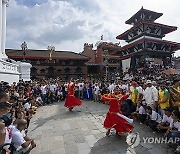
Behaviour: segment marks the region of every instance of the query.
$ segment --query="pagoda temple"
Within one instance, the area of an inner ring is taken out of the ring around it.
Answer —
[[[162,16],[163,15],[162,13],[158,13],[150,10],[144,9],[143,7],[129,19],[124,23],[132,25],[134,26],[123,33],[117,36],[116,38],[121,40],[125,40],[128,44],[124,46],[115,52],[115,56],[116,55],[120,56],[120,59],[122,63],[122,68],[124,71],[128,69],[134,70],[137,68],[142,68],[146,67],[147,68],[152,67],[152,65],[157,65],[161,66],[165,68],[172,65],[171,64],[172,54],[176,51],[180,49],[180,43],[173,42],[161,39],[167,34],[176,30],[177,30],[177,27],[173,26],[166,25],[155,22],[155,20]]]

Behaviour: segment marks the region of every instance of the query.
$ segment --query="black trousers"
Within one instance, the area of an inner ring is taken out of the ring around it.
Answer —
[[[145,122],[147,126],[148,126],[154,131],[158,131],[157,126],[159,123],[155,121],[151,120],[148,120]]]
[[[145,122],[147,119],[147,115],[145,114],[140,114],[139,113],[138,118],[141,123],[145,123]]]

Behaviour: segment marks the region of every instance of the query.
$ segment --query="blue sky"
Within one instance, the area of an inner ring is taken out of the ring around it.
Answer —
[[[9,0],[9,6],[7,9],[7,33],[6,48],[11,48],[20,49],[20,45],[24,40],[28,43],[28,48],[35,49],[46,49],[48,45],[54,45],[56,48],[56,50],[63,50],[79,52],[83,51],[83,44],[87,42],[95,44],[99,40],[101,35],[105,36],[104,37],[104,41],[119,42],[119,40],[115,40],[116,36],[122,33],[131,27],[131,26],[125,24],[125,21],[129,18],[135,13],[143,6],[144,8],[163,13],[164,15],[155,22],[157,22],[170,25],[179,27],[177,31],[167,35],[164,39],[177,42],[180,42],[180,17],[179,0],[169,0],[118,0],[120,1],[114,0]],[[175,54],[180,56],[180,50]],[[122,40],[121,45],[125,44]]]
[[[40,4],[47,3],[48,0],[16,0],[17,4],[20,5],[27,6],[28,7],[32,7],[36,5],[37,4],[42,5]]]

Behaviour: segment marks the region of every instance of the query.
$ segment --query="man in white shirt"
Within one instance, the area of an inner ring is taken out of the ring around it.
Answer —
[[[99,101],[99,97],[100,89],[97,82],[96,84],[95,82],[94,91],[94,101],[97,102]]]
[[[56,90],[56,85],[53,83],[51,83],[49,87],[50,91],[54,93]]]
[[[180,134],[180,125],[179,118],[180,120],[180,115],[179,111],[174,110],[172,113],[172,115],[171,115],[173,120],[171,121],[169,129],[168,129],[164,135],[164,137],[167,137],[169,139],[174,139],[172,140],[176,141],[177,146],[178,145],[176,149],[176,152],[179,153],[180,147],[180,140],[179,142]]]
[[[145,101],[148,107],[149,105],[153,110],[157,109],[158,99],[158,91],[153,85],[152,87],[152,83],[151,80],[147,80],[146,85],[147,83],[147,86],[143,94],[144,94]]]
[[[47,87],[46,89],[47,84],[46,86],[44,82],[43,85],[40,87],[41,91],[41,96],[44,103],[46,102],[46,101]]]
[[[110,93],[114,93],[115,86],[113,82],[112,81],[108,88],[110,92]]]
[[[23,134],[24,133],[20,133],[27,128],[27,121],[23,119],[20,120],[19,121],[18,119],[16,128],[13,129],[12,136],[12,142],[14,146],[17,150],[17,153],[24,152],[24,153],[26,152],[27,153],[31,151],[32,149],[36,147],[36,146],[35,142],[31,139],[28,138],[28,139],[25,138]]]
[[[155,111],[154,112],[150,106],[147,106],[146,109],[147,115],[149,116],[149,120],[146,121],[146,125],[147,125],[154,131],[158,131],[157,127],[158,125],[162,120],[161,116]]]
[[[163,116],[162,122],[158,124],[157,128],[161,131],[163,131],[161,132],[167,131],[168,127],[169,129],[170,123],[172,123],[173,120],[171,116],[172,112],[172,109],[169,107],[168,107],[164,109],[165,112]]]
[[[84,82],[79,82],[78,85],[78,89],[79,87],[78,92],[78,97],[79,99],[83,99],[83,92],[84,86]]]
[[[124,80],[121,86],[121,88],[122,88],[124,93],[128,93],[128,85]]]
[[[144,123],[147,119],[147,116],[145,108],[141,103],[139,103],[137,104],[137,108],[135,114],[136,115],[137,114],[138,119],[140,122],[140,124]]]
[[[24,107],[27,111],[28,110],[31,108],[31,104],[29,102],[32,100],[28,99],[26,103],[25,102]]]

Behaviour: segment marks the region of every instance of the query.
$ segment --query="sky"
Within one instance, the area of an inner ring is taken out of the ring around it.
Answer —
[[[73,51],[78,53],[83,51],[84,43],[92,43],[95,45],[100,39],[102,34],[104,41],[112,42],[116,43],[120,41],[121,45],[125,45],[125,41],[117,40],[115,37],[132,27],[129,25],[125,24],[125,21],[138,11],[142,6],[146,9],[158,12],[163,13],[163,16],[156,20],[156,22],[179,27],[178,30],[166,35],[163,39],[180,43],[180,1],[178,0],[9,0],[9,7],[7,7],[7,29],[6,48],[19,49],[23,41],[26,41],[29,49],[47,49],[47,46],[51,45],[55,46],[56,50],[69,51]],[[175,55],[180,57],[180,51],[176,51]]]

